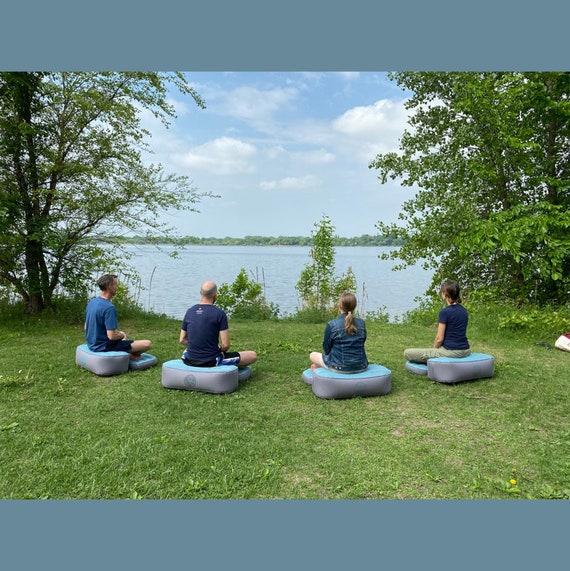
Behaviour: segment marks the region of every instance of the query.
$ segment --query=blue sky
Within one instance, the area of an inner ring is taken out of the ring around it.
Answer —
[[[189,81],[206,103],[206,109],[200,109],[191,98],[172,93],[178,116],[167,130],[147,115],[143,120],[152,133],[153,162],[160,162],[168,172],[187,175],[197,190],[221,195],[218,199],[206,198],[197,206],[201,213],[169,212],[164,219],[182,235],[242,237],[246,235],[309,235],[323,215],[329,216],[339,236],[354,236],[377,233],[376,223],[396,221],[402,203],[413,196],[413,191],[394,182],[382,185],[368,165],[378,152],[395,151],[408,119],[403,105],[406,95],[385,73],[373,72],[298,72],[197,72],[187,74]]]

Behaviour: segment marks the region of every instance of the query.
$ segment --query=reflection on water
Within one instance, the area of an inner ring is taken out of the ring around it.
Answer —
[[[141,277],[140,288],[134,293],[142,307],[176,318],[182,318],[187,307],[198,301],[200,285],[204,281],[210,279],[220,284],[233,282],[243,267],[249,276],[263,285],[266,299],[280,307],[280,315],[296,312],[299,304],[295,286],[305,265],[310,263],[310,248],[297,246],[187,246],[176,259],[167,255],[175,248],[165,245],[160,252],[152,246],[128,246],[133,255],[131,262]],[[392,316],[398,316],[415,307],[414,297],[423,295],[429,284],[431,275],[419,266],[396,272],[392,271],[393,262],[380,260],[378,256],[389,247],[342,247],[336,249],[335,263],[337,276],[344,273],[351,267],[357,281],[358,310],[364,313],[384,308]]]

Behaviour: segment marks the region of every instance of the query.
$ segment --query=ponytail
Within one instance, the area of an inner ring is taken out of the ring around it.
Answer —
[[[354,317],[351,311],[350,311],[346,314],[344,324],[345,332],[350,335],[356,334],[357,330],[357,326],[356,328]]]
[[[346,313],[344,322],[344,326],[345,332],[349,335],[353,335],[357,332],[357,328],[355,324],[355,320],[353,313],[357,303],[356,297],[352,293],[348,292],[344,292],[340,297],[339,302],[339,307],[342,312]]]

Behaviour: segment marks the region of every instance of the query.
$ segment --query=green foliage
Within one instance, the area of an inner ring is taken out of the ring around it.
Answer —
[[[161,165],[146,165],[140,151],[146,148],[147,131],[141,126],[140,117],[143,110],[149,111],[166,125],[175,114],[169,99],[168,88],[172,84],[182,95],[190,95],[200,107],[203,103],[181,74],[145,72],[114,73],[70,72],[28,73],[1,72],[0,78],[0,284],[8,286],[23,299],[29,312],[38,312],[51,305],[56,291],[74,292],[86,289],[93,273],[100,267],[120,267],[124,261],[117,238],[127,233],[169,235],[169,227],[159,222],[159,213],[169,208],[193,211],[195,203],[208,194],[197,194],[187,178],[165,173]],[[110,237],[115,246],[114,252],[100,247],[100,235]]]
[[[372,311],[368,311],[365,317],[367,322],[375,322],[382,323],[386,324],[390,322],[390,316],[387,311],[385,306]]]
[[[218,291],[217,305],[226,312],[229,316],[241,319],[260,320],[276,319],[278,317],[279,309],[277,305],[273,303],[268,303],[263,293],[261,284],[252,279],[248,278],[246,271],[243,267],[232,284],[223,283],[219,286]]]
[[[531,332],[541,338],[554,338],[564,333],[570,332],[570,306],[555,308],[547,306],[526,306],[522,308],[511,307],[509,306],[502,309],[498,322],[498,328],[507,330]]]
[[[497,332],[506,331],[515,333],[535,336],[537,340],[554,339],[563,333],[570,332],[570,305],[557,306],[525,304],[521,306],[507,300],[500,302],[493,301],[488,299],[482,300],[480,296],[471,295],[463,302],[471,315],[475,315],[479,324],[488,330]],[[423,299],[417,308],[406,313],[403,318],[403,323],[411,325],[433,326],[437,324],[438,315],[443,306],[441,300],[434,297]],[[473,320],[470,316],[470,325]]]
[[[402,185],[418,189],[413,199],[404,203],[400,218],[404,225],[378,223],[379,232],[404,240],[404,245],[386,257],[402,260],[403,266],[423,260],[426,266],[435,269],[434,284],[446,276],[455,276],[465,290],[475,291],[485,289],[493,292],[497,300],[511,299],[518,303],[558,304],[567,302],[570,280],[570,73],[489,73],[459,72],[411,73],[403,72],[391,75],[399,84],[413,93],[406,105],[410,112],[409,129],[402,135],[399,152],[378,155],[369,167],[377,169],[383,184],[388,178],[401,180]]]
[[[335,277],[334,227],[329,217],[323,215],[321,221],[315,224],[311,234],[313,243],[310,253],[311,263],[306,264],[295,287],[301,297],[302,309],[316,310],[324,313],[328,310],[336,306],[340,294],[344,291],[356,291],[356,279],[350,267],[345,274]]]
[[[248,235],[242,238],[224,237],[225,238],[188,236],[180,237],[169,237],[159,236],[153,237],[131,236],[121,238],[121,242],[129,244],[148,244],[201,245],[232,245],[255,246],[311,246],[313,242],[312,237],[298,236],[252,236]],[[350,237],[333,236],[333,245],[339,247],[352,246],[366,247],[402,245],[402,241],[392,236],[372,235],[365,234],[360,236]]]
[[[335,305],[334,307],[328,307],[330,308],[318,307],[305,307],[301,308],[293,315],[287,317],[287,319],[301,323],[311,323],[315,324],[317,323],[321,324],[329,321],[339,316],[338,309]]]

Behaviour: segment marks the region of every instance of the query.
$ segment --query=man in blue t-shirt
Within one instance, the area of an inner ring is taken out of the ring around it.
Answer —
[[[202,284],[200,291],[201,301],[187,310],[181,328],[179,340],[181,344],[186,346],[182,359],[187,366],[211,367],[218,365],[234,365],[243,368],[257,361],[257,354],[253,351],[229,352],[230,343],[228,322],[226,313],[214,305],[217,298],[217,285],[211,281],[207,281]]]
[[[139,359],[142,353],[151,349],[152,343],[148,340],[129,340],[124,332],[118,329],[118,320],[116,308],[110,301],[117,292],[118,282],[116,275],[106,274],[99,278],[97,284],[101,290],[101,295],[89,301],[86,308],[85,319],[85,339],[90,350],[98,352],[111,351],[124,351],[130,353],[132,359]]]

